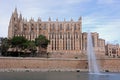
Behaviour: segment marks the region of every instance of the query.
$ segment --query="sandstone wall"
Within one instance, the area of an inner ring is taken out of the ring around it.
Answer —
[[[36,58],[0,58],[0,69],[21,69],[19,68],[24,69],[75,69],[88,70],[87,67],[88,69],[88,64],[87,60],[81,59],[57,59],[53,58],[49,59],[48,57],[48,59],[42,58],[44,59]],[[97,61],[99,61],[101,71],[110,70],[108,71],[115,72],[120,72],[120,59],[102,59]]]
[[[111,59],[106,59],[100,60],[102,70],[104,71],[107,70],[111,72],[120,72],[120,58],[118,59],[113,59],[115,58]]]
[[[33,68],[37,69],[35,68],[42,69],[82,69],[86,68],[87,64],[86,66],[86,60],[81,60],[83,61],[72,59],[46,59],[32,58],[34,59],[30,58],[0,58],[0,69],[2,69],[6,68],[4,69],[8,68],[6,69],[11,68],[30,68],[35,69]]]

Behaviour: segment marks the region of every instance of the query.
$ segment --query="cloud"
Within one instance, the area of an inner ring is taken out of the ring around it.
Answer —
[[[96,16],[93,12],[93,14],[86,16],[83,17],[83,22],[82,20],[83,29],[82,27],[84,33],[85,32],[89,31],[94,32],[98,32],[101,38],[105,39],[107,43],[108,42],[114,43],[117,42],[115,43],[120,43],[120,39],[119,35],[120,31],[119,33],[120,24],[119,21],[120,23],[120,18],[118,17],[111,16],[111,18],[108,14],[108,16],[104,16],[99,14],[96,14],[100,16]]]
[[[120,31],[119,33],[120,23],[119,24],[120,20],[120,19],[115,19],[117,20],[114,20],[110,22],[106,22],[100,25],[93,25],[96,27],[92,28],[92,31],[97,32],[98,32],[101,38],[105,39],[105,40],[110,42],[117,41],[120,43],[120,39],[119,35]]]
[[[48,17],[52,17],[52,21],[53,20],[58,17],[58,19],[63,21],[64,18],[66,18],[66,20],[70,20],[70,18],[76,19],[76,20],[81,16],[83,17],[82,26],[83,24],[82,28],[84,32],[88,30],[92,31],[97,32],[100,34],[100,37],[106,39],[107,41],[118,40],[120,41],[119,34],[118,36],[119,30],[119,28],[118,30],[120,23],[119,25],[120,13],[120,4],[119,6],[120,1],[118,0],[57,0],[59,1],[53,0],[8,0],[8,2],[4,1],[6,0],[1,0],[0,7],[0,36],[7,36],[8,27],[9,21],[11,15],[14,10],[15,6],[18,8],[18,12],[21,13],[22,13],[23,17],[28,19],[28,20],[32,17],[33,19],[34,17],[36,21],[38,17],[41,17],[42,20],[48,20]],[[111,36],[112,34],[112,38]]]

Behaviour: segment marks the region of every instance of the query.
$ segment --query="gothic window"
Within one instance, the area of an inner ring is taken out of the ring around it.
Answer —
[[[74,30],[77,30],[76,23],[74,26]]]
[[[31,25],[34,26],[34,24]]]
[[[60,30],[62,30],[62,24],[60,24]]]
[[[43,30],[46,30],[46,26],[43,26]]]
[[[54,39],[54,31],[52,34],[52,39]]]
[[[24,28],[24,31],[28,29]]]
[[[60,32],[60,39],[62,39],[62,32]]]
[[[67,50],[70,50],[70,40],[68,40],[67,45]]]
[[[53,39],[52,41],[52,51],[53,49]]]
[[[34,28],[31,28],[31,30],[34,30]]]
[[[112,54],[116,54],[116,49],[112,49]]]
[[[71,29],[69,27],[69,23],[67,26],[67,30]]]
[[[41,30],[41,28],[38,29]]]
[[[111,54],[110,55],[111,57]]]
[[[17,31],[18,29],[17,25],[14,25],[14,30]]]
[[[55,29],[55,25],[54,23],[51,27],[52,31],[53,30]]]
[[[95,43],[94,36],[92,36],[92,39],[93,47],[95,47]]]
[[[68,32],[68,39],[70,39],[70,32]]]
[[[15,22],[15,18],[14,16],[14,20]]]
[[[24,24],[24,26],[27,26],[27,24]]]
[[[38,25],[41,26],[41,24]]]
[[[44,30],[46,30],[46,24],[44,24],[43,29]]]
[[[77,40],[78,38],[78,33],[77,32],[75,33]]]

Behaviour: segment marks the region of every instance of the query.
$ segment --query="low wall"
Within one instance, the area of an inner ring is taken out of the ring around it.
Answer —
[[[0,69],[42,69],[40,70],[47,69],[57,69],[55,70],[59,69],[68,70],[77,69],[84,70],[88,70],[88,64],[87,60],[83,59],[63,59],[47,58],[49,59],[44,58],[40,59],[42,58],[5,58],[1,57],[0,60]],[[120,59],[103,59],[99,60],[99,61],[101,69],[101,71],[110,70],[108,71],[115,72],[120,72]]]
[[[49,59],[43,58],[44,59],[36,58],[0,58],[0,69],[4,69],[17,68],[23,68],[27,69],[25,68],[36,69],[86,69],[84,68],[88,65],[86,65],[86,60],[82,60],[82,61],[74,59],[57,59],[53,58]]]
[[[114,59],[110,58],[112,59],[109,58],[107,59],[100,60],[100,63],[102,64],[100,64],[103,71],[107,70],[111,72],[120,72],[120,58],[116,59],[112,58]]]

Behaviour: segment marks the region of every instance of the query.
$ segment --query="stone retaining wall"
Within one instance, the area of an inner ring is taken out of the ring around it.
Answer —
[[[107,70],[111,72],[120,72],[120,59],[104,59],[100,61],[102,68],[102,70],[105,70],[103,71]]]
[[[57,69],[68,70],[77,69],[84,70],[88,70],[88,65],[87,60],[83,59],[61,59],[49,58],[51,59],[47,58],[49,59],[44,58],[40,59],[42,58],[0,58],[0,69],[42,69],[40,70],[47,69],[54,69],[59,70]],[[109,71],[113,72],[117,72],[119,71],[120,73],[120,59],[103,59],[99,60],[99,62],[101,67],[101,71],[109,70]]]
[[[55,59],[51,58],[53,59],[49,59],[43,58],[44,59],[36,58],[0,58],[0,69],[13,68],[26,68],[37,69],[35,68],[42,69],[84,69],[86,65],[86,60],[81,60],[83,61],[72,59]]]

